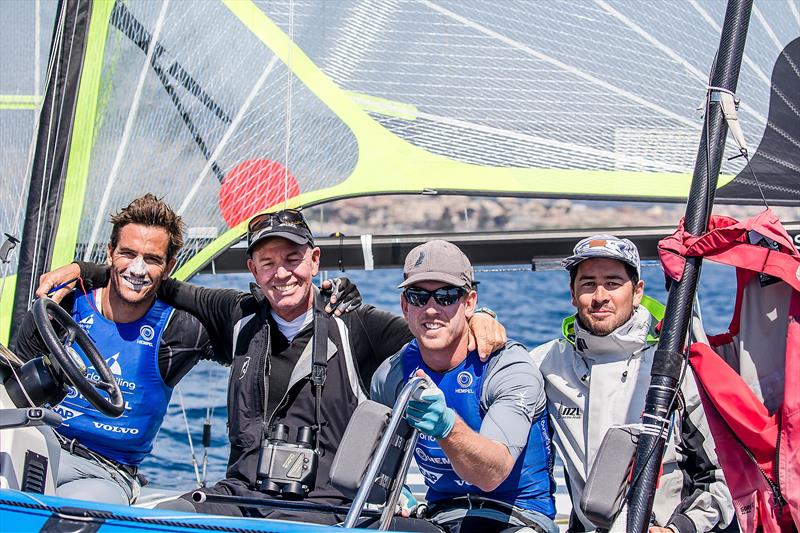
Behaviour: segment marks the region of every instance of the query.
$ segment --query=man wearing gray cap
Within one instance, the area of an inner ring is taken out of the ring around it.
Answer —
[[[594,235],[578,242],[572,255],[562,262],[569,272],[571,300],[578,312],[563,321],[563,337],[537,347],[531,353],[544,378],[554,443],[564,463],[573,507],[569,531],[588,531],[596,527],[581,510],[580,503],[601,443],[610,427],[640,424],[658,335],[657,325],[664,313],[663,305],[644,295],[638,250],[630,240],[607,235]],[[691,370],[682,383],[677,410],[674,414],[662,465],[662,474],[656,491],[650,532],[696,532],[717,530],[731,522],[733,514],[731,499],[721,471]],[[610,530],[624,529],[625,510],[621,510]],[[604,486],[603,491],[616,495],[617,487]]]
[[[391,407],[408,379],[416,375],[428,380],[428,387],[410,403],[406,413],[407,420],[421,432],[414,454],[428,487],[429,519],[450,533],[474,531],[488,532],[528,526],[538,531],[559,531],[552,520],[555,515],[552,470],[547,414],[542,378],[521,344],[510,340],[485,363],[467,347],[467,322],[476,310],[477,297],[472,266],[461,250],[450,242],[435,240],[417,247],[410,252],[405,261],[401,309],[415,338],[379,367],[372,379],[371,398]]]

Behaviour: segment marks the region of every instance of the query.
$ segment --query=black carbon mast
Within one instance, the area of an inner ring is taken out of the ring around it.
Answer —
[[[642,417],[644,428],[638,442],[632,482],[628,495],[627,531],[631,533],[644,533],[649,529],[655,491],[672,412],[675,407],[680,381],[686,364],[685,343],[702,262],[701,258],[687,257],[682,278],[670,286],[664,321],[651,372],[651,380]],[[719,96],[724,93],[735,94],[751,14],[752,0],[729,0],[716,59],[714,63],[707,95],[704,124],[685,213],[685,229],[689,234],[700,235],[706,231],[714,200],[728,129]]]

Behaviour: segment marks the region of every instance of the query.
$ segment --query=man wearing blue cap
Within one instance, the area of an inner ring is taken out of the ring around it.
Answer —
[[[531,353],[543,375],[555,446],[564,462],[573,508],[569,531],[595,530],[597,526],[583,513],[579,505],[603,438],[611,427],[639,424],[650,379],[650,371],[658,338],[657,325],[663,314],[663,305],[644,295],[638,250],[630,240],[608,235],[595,235],[580,241],[562,264],[570,273],[571,301],[578,311],[563,321],[564,336],[535,348]],[[733,514],[731,498],[722,474],[693,377],[689,369],[681,387],[678,409],[673,416],[662,465],[662,473],[655,496],[650,533],[669,532],[689,533],[718,530],[731,522]],[[611,530],[624,524],[625,511],[621,510]],[[604,487],[612,493],[618,487]]]

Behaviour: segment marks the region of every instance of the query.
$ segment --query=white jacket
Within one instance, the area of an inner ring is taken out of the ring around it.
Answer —
[[[663,306],[646,297],[629,321],[607,336],[596,336],[581,328],[574,316],[564,321],[564,337],[542,345],[530,352],[543,374],[555,444],[564,463],[573,505],[569,531],[591,531],[595,529],[578,507],[595,456],[608,429],[613,426],[640,423],[650,379],[650,372],[657,339],[654,332],[656,321],[645,306],[658,310]],[[663,460],[663,473],[656,493],[653,511],[655,525],[670,526],[681,533],[711,531],[718,525],[727,525],[733,517],[731,498],[720,468],[691,370],[687,370]],[[612,530],[624,530],[626,509],[622,510]]]

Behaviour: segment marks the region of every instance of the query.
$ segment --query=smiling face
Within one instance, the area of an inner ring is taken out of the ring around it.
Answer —
[[[117,245],[113,248],[109,243],[108,252],[111,263],[111,273],[110,286],[117,299],[129,305],[138,306],[149,306],[154,299],[160,282],[167,277],[175,264],[175,259],[168,260],[169,235],[164,228],[131,223],[124,226],[119,230]]]
[[[319,266],[320,249],[306,244],[296,244],[280,237],[265,240],[252,250],[252,255],[246,264],[269,301],[273,310],[284,320],[293,320],[310,309],[313,305],[312,279],[317,274]]]
[[[403,295],[400,296],[402,310],[410,330],[418,342],[423,358],[428,366],[437,371],[446,371],[460,363],[467,355],[468,331],[468,320],[473,316],[477,300],[477,293],[471,289],[467,295],[462,297],[454,304],[442,307],[432,296],[426,304],[420,307],[409,304]],[[417,282],[412,286],[431,291],[450,285],[432,281]]]
[[[643,294],[644,282],[640,280],[634,285],[623,263],[614,259],[598,258],[585,260],[576,266],[578,270],[571,288],[572,304],[576,307],[581,324],[593,334],[599,336],[608,335],[630,319],[636,306],[640,304]]]

